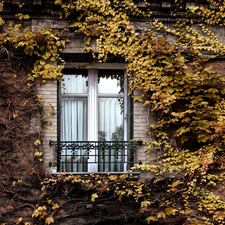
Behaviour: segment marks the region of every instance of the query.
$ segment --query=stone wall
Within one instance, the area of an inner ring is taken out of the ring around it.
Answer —
[[[43,145],[44,153],[44,163],[45,167],[50,170],[54,169],[49,166],[49,163],[54,161],[54,155],[53,149],[51,149],[49,144],[50,140],[56,141],[57,139],[57,82],[55,81],[48,81],[47,83],[38,87],[38,93],[43,96],[43,101],[45,114],[45,118],[41,118],[46,121],[44,131]]]
[[[148,135],[149,121],[149,115],[148,117],[149,112],[149,108],[145,106],[144,107],[142,103],[135,102],[134,105],[133,111],[134,115],[133,126],[133,135],[135,140],[149,141],[150,140],[150,136]],[[139,146],[137,150],[136,158],[137,162],[137,163],[141,163],[146,162],[145,146]]]

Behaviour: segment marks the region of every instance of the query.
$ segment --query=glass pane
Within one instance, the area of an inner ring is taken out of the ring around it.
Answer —
[[[62,98],[61,117],[61,140],[64,141],[82,141],[87,140],[87,98]]]
[[[98,101],[98,119],[99,123],[98,124],[98,137],[99,141],[122,141],[124,140],[124,136],[123,131],[124,133],[123,122],[123,98],[99,98]]]
[[[101,69],[103,70],[98,70],[98,93],[108,93],[119,94],[123,93],[123,89],[124,81],[123,83],[124,75],[124,70],[113,70]]]
[[[88,89],[87,81],[87,77],[83,76],[84,75],[80,75],[74,74],[76,75],[64,75],[64,81],[62,81],[61,88],[61,93],[87,93]]]
[[[123,112],[123,98],[99,98],[98,102],[99,106],[98,111],[99,116],[98,120],[99,122],[98,127],[98,141],[124,141],[124,135]],[[115,172],[119,172],[123,171],[123,166],[122,162],[124,161],[123,157],[124,153],[124,149],[112,148],[114,147],[110,144],[111,145],[105,148],[99,149],[99,154],[98,161],[99,159],[99,164],[98,168],[99,172],[109,172],[107,171]]]
[[[83,141],[87,140],[87,98],[62,98],[61,111],[61,141]],[[78,148],[72,148],[69,146],[62,148],[61,157],[61,166],[60,170],[68,172],[87,172],[87,157],[83,156],[84,152],[83,150]]]

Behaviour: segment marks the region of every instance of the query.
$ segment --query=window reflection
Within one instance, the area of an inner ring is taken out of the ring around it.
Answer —
[[[98,131],[99,137],[99,141],[110,141],[114,139],[115,141],[116,133],[117,132],[119,127],[123,130],[123,112],[121,112],[121,107],[119,102],[117,98],[99,98],[99,121],[99,125],[98,123],[99,129],[99,133]],[[121,140],[123,140],[123,133],[121,133],[122,137],[121,136]]]
[[[120,94],[124,93],[124,70],[110,70],[104,69],[106,70],[98,70],[98,92],[99,94],[104,93]]]
[[[106,78],[99,77],[101,78],[99,78],[98,87],[98,93],[120,94],[123,93],[123,83],[121,79],[111,78],[112,77]]]
[[[67,94],[68,93],[86,93],[88,92],[87,77],[83,76],[84,75],[80,75],[74,74],[76,75],[68,75],[64,76],[64,81],[62,82],[61,89],[61,93]]]

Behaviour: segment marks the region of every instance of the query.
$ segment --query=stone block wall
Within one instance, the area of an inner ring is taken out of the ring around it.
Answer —
[[[148,135],[149,123],[149,115],[148,117],[149,112],[149,108],[138,102],[134,102],[133,115],[134,115],[133,124],[133,135],[135,140],[148,141],[150,140],[150,136]],[[136,157],[137,163],[141,163],[146,162],[145,146],[139,146],[137,149]]]
[[[43,102],[45,114],[45,118],[42,118],[45,122],[43,142],[42,143],[44,154],[44,167],[51,170],[53,168],[50,168],[49,163],[54,161],[54,156],[55,154],[49,144],[50,140],[56,141],[57,139],[57,82],[55,81],[48,81],[47,83],[38,87],[38,93],[43,96]]]

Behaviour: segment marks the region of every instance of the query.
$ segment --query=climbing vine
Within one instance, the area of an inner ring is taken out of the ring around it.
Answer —
[[[3,210],[0,221],[3,225],[15,222],[12,218],[6,223],[11,214],[16,216],[16,224],[48,224],[59,223],[65,218],[77,217],[82,225],[82,216],[89,216],[91,225],[109,219],[114,220],[137,219],[152,224],[166,223],[189,224],[224,224],[225,213],[224,184],[225,170],[224,150],[225,104],[224,75],[213,66],[213,62],[217,62],[219,57],[224,57],[225,46],[218,34],[218,28],[224,29],[225,1],[208,0],[205,5],[191,5],[182,11],[182,19],[168,23],[152,19],[154,15],[151,9],[151,2],[143,0],[144,8],[139,7],[139,3],[131,0],[118,1],[100,0],[86,0],[78,1],[56,0],[55,5],[60,7],[50,12],[55,16],[68,22],[67,27],[61,30],[47,27],[36,29],[26,25],[30,18],[28,14],[16,13],[16,20],[6,25],[4,19],[0,18],[0,24],[2,31],[0,35],[1,79],[5,79],[6,70],[14,76],[3,84],[3,89],[9,92],[1,92],[0,96],[8,113],[10,123],[0,122],[3,133],[1,141],[12,148],[5,148],[1,154],[1,170],[7,166],[6,159],[14,149],[14,159],[23,153],[14,147],[17,142],[13,137],[16,132],[12,121],[17,122],[35,116],[41,118],[43,113],[42,96],[36,94],[35,86],[48,80],[61,80],[64,62],[59,55],[78,35],[83,35],[85,44],[84,51],[89,52],[100,62],[104,62],[112,55],[122,57],[125,61],[131,96],[148,108],[155,119],[155,124],[149,124],[149,132],[155,139],[145,143],[147,154],[157,153],[155,159],[140,165],[135,165],[134,171],[139,170],[151,174],[150,179],[137,181],[130,175],[71,175],[63,174],[56,176],[46,173],[42,167],[43,153],[41,148],[42,132],[34,132],[30,141],[33,155],[30,159],[29,170],[24,168],[16,175],[16,169],[10,179],[1,183],[3,196],[11,200],[5,205],[0,205]],[[175,0],[171,12],[171,20],[180,15],[178,10],[184,6],[185,1]],[[135,29],[134,18],[141,18],[145,20],[147,28],[145,32]],[[26,193],[30,188],[35,190],[32,196],[28,201],[15,192],[19,187]],[[105,207],[110,200],[124,211],[116,211],[114,215]],[[16,83],[18,77],[22,77],[19,81],[24,83],[24,90],[14,85],[12,90],[7,89],[11,79]],[[23,95],[19,90],[23,93],[30,93],[12,104],[12,93]],[[13,55],[15,48],[23,52],[21,59]],[[28,215],[17,215],[22,208],[29,208]],[[4,2],[0,1],[0,8],[4,11]],[[16,206],[15,198],[20,201],[20,205]],[[42,127],[47,121],[41,121]],[[23,102],[22,106],[15,103]],[[26,127],[31,123],[27,120]],[[93,40],[97,45],[92,46]],[[25,3],[18,7],[25,7]],[[37,185],[33,188],[32,183]]]

